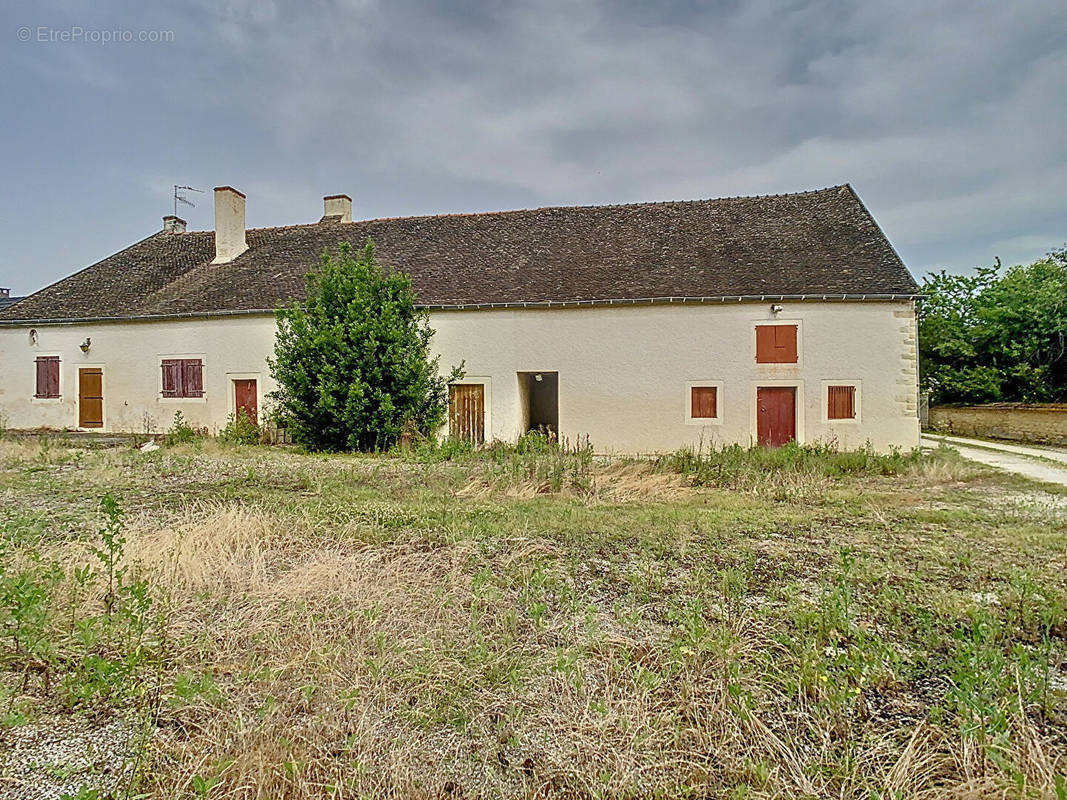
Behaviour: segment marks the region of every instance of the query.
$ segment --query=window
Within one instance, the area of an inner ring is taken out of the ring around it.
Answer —
[[[167,398],[199,398],[203,396],[203,367],[201,359],[162,359],[162,397]]]
[[[797,325],[782,324],[784,325],[756,325],[756,363],[798,363],[797,332]]]
[[[692,386],[691,391],[691,419],[712,419],[717,418],[717,387],[711,386]]]
[[[705,378],[686,382],[684,400],[685,424],[701,426],[718,425],[723,423],[722,413],[724,396],[723,391],[723,381]]]
[[[831,385],[827,387],[828,392],[827,399],[827,420],[837,420],[856,419],[856,406],[855,401],[856,387],[851,385]]]
[[[60,382],[59,378],[60,360],[58,356],[44,356],[36,358],[36,387],[35,398],[60,398],[59,386]]]

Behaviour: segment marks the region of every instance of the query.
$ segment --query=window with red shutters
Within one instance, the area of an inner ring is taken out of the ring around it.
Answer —
[[[60,360],[58,356],[44,356],[36,358],[36,385],[35,398],[60,398],[59,379]]]
[[[693,386],[691,390],[691,418],[696,419],[717,419],[717,387],[711,386]]]
[[[855,386],[847,385],[833,385],[828,387],[827,408],[827,418],[831,420],[838,420],[855,419]]]
[[[756,363],[798,363],[797,330],[797,325],[782,324],[784,325],[756,325]]]
[[[161,363],[162,375],[162,396],[166,398],[198,398],[203,396],[203,367],[201,359],[163,359]]]
[[[200,359],[185,359],[182,364],[184,397],[203,397],[202,363]]]

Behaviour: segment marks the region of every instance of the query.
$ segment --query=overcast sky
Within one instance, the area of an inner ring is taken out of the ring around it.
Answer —
[[[832,0],[719,2],[411,2],[392,0],[173,2],[8,2],[0,10],[3,190],[0,194],[0,285],[26,294],[159,230],[176,182],[209,190],[179,212],[195,230],[212,228],[211,187],[230,183],[248,194],[248,225],[255,227],[316,221],[326,194],[349,193],[357,218],[791,192],[851,181],[915,275],[944,267],[960,272],[1000,256],[1005,263],[1028,262],[1067,240],[1067,5],[1062,0],[854,2]]]

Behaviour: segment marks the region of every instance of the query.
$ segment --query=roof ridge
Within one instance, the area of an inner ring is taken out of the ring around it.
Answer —
[[[792,192],[726,196],[679,200],[645,201],[625,203],[573,205],[554,205],[526,208],[483,211],[401,215],[378,217],[356,220],[347,223],[331,221],[325,223],[321,221],[284,225],[247,228],[248,232],[273,231],[306,228],[316,228],[325,224],[355,225],[385,222],[436,219],[450,219],[464,217],[474,218],[522,214],[551,211],[612,209],[675,205],[692,205],[712,203],[795,197],[833,192],[852,187],[847,182],[820,188]],[[212,233],[212,230],[195,230],[186,233]]]

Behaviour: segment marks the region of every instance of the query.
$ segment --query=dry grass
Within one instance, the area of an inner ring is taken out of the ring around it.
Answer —
[[[924,459],[896,477],[784,476],[788,502],[774,502],[756,485],[751,492],[693,487],[685,476],[640,463],[595,464],[554,486],[552,477],[479,461],[422,465],[396,460],[306,457],[258,450],[167,451],[152,457],[119,451],[56,458],[0,442],[0,486],[9,504],[0,518],[19,564],[30,564],[28,545],[71,570],[88,559],[91,536],[18,514],[47,486],[55,510],[86,503],[85,481],[101,480],[128,500],[126,566],[151,586],[165,639],[162,673],[144,680],[162,691],[158,709],[143,695],[158,732],[139,770],[138,791],[159,797],[195,797],[194,776],[215,781],[210,798],[401,797],[1052,797],[1067,766],[1067,725],[1060,693],[1046,709],[1034,698],[1042,602],[1048,609],[1052,668],[1064,668],[1066,523],[1057,506],[1033,519],[986,499],[1025,496],[979,469]],[[967,640],[977,592],[997,593],[1001,639]],[[966,699],[984,728],[969,727],[951,688],[968,668],[979,681]],[[48,696],[15,699],[49,710]],[[87,603],[103,602],[99,586]],[[167,485],[160,498],[145,489]]]

